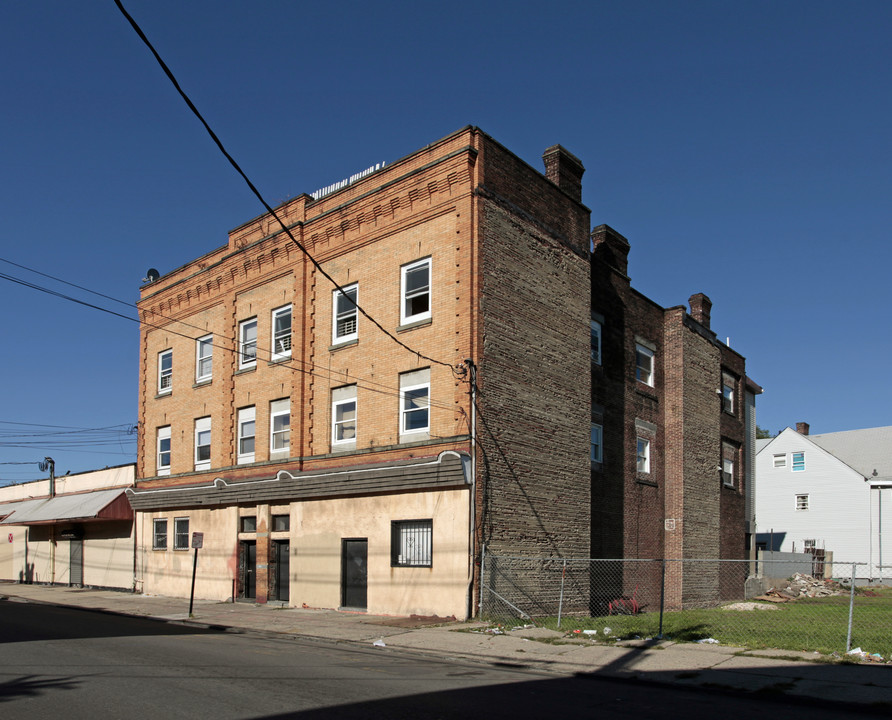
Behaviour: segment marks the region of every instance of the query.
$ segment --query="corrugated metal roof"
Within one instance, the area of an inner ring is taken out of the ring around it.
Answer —
[[[11,514],[0,522],[5,525],[18,525],[67,520],[89,519],[98,517],[101,512],[125,492],[124,488],[108,489],[76,494],[55,496],[56,497],[17,503]]]
[[[892,478],[892,426],[811,435],[805,436],[810,440],[848,465],[866,478]]]

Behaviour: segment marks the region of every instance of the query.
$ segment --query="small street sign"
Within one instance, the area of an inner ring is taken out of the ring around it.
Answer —
[[[191,548],[201,549],[203,546],[203,532],[193,532],[192,537]]]

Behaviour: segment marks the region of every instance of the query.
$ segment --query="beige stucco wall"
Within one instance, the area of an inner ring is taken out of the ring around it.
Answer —
[[[468,574],[469,511],[467,490],[447,490],[366,497],[296,502],[286,505],[248,507],[196,508],[179,511],[137,513],[139,539],[137,588],[151,594],[187,597],[190,591],[193,550],[172,550],[175,517],[190,518],[190,537],[194,531],[204,532],[204,544],[198,555],[195,598],[218,600],[230,599],[238,569],[238,541],[256,536],[238,534],[238,516],[257,515],[259,531],[264,532],[271,514],[289,513],[291,532],[269,534],[272,539],[290,538],[290,606],[338,608],[341,600],[341,539],[346,538],[368,538],[368,613],[405,615],[414,614],[466,617]],[[433,519],[433,562],[430,568],[390,567],[391,520]],[[168,519],[168,549],[152,550],[154,518]],[[268,561],[258,556],[258,565]]]
[[[17,526],[0,527],[0,579],[5,580],[21,581],[25,576],[19,574],[24,572],[24,561],[26,528]],[[9,542],[10,534],[14,540]]]

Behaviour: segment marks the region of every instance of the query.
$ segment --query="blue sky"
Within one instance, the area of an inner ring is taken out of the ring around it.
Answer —
[[[575,2],[331,3],[128,0],[124,2],[227,147],[271,204],[339,180],[380,161],[391,162],[469,123],[479,127],[538,169],[544,148],[560,142],[586,165],[583,200],[592,210],[592,225],[607,223],[629,238],[632,285],[664,306],[684,304],[692,293],[705,292],[713,301],[712,328],[747,358],[748,374],[766,388],[758,403],[758,423],[774,432],[805,419],[816,433],[891,424],[892,391],[877,358],[890,356],[890,198],[892,194],[892,2]],[[227,231],[263,210],[205,134],[111,0],[89,3],[5,2],[0,10],[2,238],[0,257],[131,303],[149,266],[164,273],[226,242]],[[51,454],[61,475],[134,460],[135,438],[124,430],[137,421],[137,324],[0,279],[0,317],[4,331],[0,359],[0,463],[35,462]],[[0,272],[136,317],[132,310],[0,261]],[[44,476],[35,465],[2,465],[0,484]],[[65,435],[44,436],[51,424]]]

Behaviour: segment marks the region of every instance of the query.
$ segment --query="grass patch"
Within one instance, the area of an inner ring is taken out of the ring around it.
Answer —
[[[777,605],[774,611],[739,611],[716,608],[665,612],[663,619],[663,637],[678,642],[694,642],[707,638],[714,638],[722,644],[752,649],[775,648],[799,651],[815,651],[828,654],[845,652],[850,598],[846,595],[821,598],[801,598],[793,602]],[[870,594],[855,594],[851,647],[860,647],[868,653],[878,653],[887,659],[892,658],[892,588],[872,589]],[[595,617],[563,617],[560,629],[566,632],[577,630],[597,630],[597,634],[579,635],[593,641],[610,642],[634,638],[656,637],[659,630],[659,613],[649,612],[636,615],[619,615]],[[537,626],[557,629],[557,618],[537,618]]]

